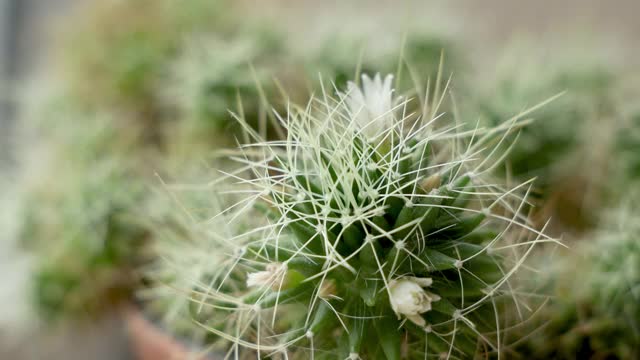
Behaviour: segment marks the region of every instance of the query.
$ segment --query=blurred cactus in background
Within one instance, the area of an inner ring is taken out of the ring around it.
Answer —
[[[576,53],[556,54],[552,63],[539,54],[532,54],[521,46],[507,51],[502,62],[497,63],[495,78],[490,80],[480,78],[476,86],[485,87],[485,95],[478,98],[476,106],[471,107],[472,113],[479,113],[482,123],[495,124],[520,113],[532,104],[562,93],[556,100],[528,115],[535,120],[530,125],[522,129],[519,142],[511,151],[506,161],[508,171],[517,178],[526,179],[535,177],[538,190],[533,193],[541,197],[542,222],[552,215],[560,227],[557,231],[582,231],[595,225],[598,213],[591,211],[594,206],[603,205],[606,183],[606,174],[611,171],[607,156],[611,151],[613,133],[620,116],[615,97],[618,84],[618,76],[613,65],[592,56]]]
[[[508,49],[503,59],[497,63],[497,78],[488,87],[486,98],[479,103],[478,108],[489,123],[497,123],[518,113],[530,105],[530,101],[541,101],[563,91],[564,95],[535,113],[536,121],[523,131],[521,144],[517,146],[509,157],[514,175],[534,176],[543,175],[558,163],[558,158],[572,150],[580,140],[584,127],[604,113],[613,111],[614,102],[611,91],[615,84],[616,76],[611,65],[596,59],[589,59],[584,55],[578,53],[558,54],[552,64],[545,60],[542,55],[535,56],[528,53],[520,47]],[[548,176],[541,176],[541,181],[548,185]]]
[[[286,64],[282,51],[282,38],[266,29],[254,30],[245,34],[235,36],[232,40],[225,39],[224,34],[211,34],[196,36],[183,45],[182,53],[170,66],[170,74],[161,86],[163,103],[168,114],[174,113],[182,122],[178,126],[190,142],[200,137],[204,142],[211,143],[210,136],[227,132],[229,140],[234,136],[238,136],[239,132],[229,112],[241,108],[243,113],[257,130],[261,116],[266,116],[264,108],[267,101],[266,96],[273,97],[275,86],[271,78]],[[230,140],[226,145],[232,145]]]
[[[159,226],[160,233],[171,234],[159,245],[158,264],[147,274],[174,291],[158,290],[160,300],[188,301],[192,318],[218,340],[212,347],[243,358],[258,354],[300,359],[316,358],[381,359],[422,358],[436,356],[451,358],[500,353],[500,330],[509,326],[501,310],[521,301],[508,282],[515,272],[523,269],[524,259],[537,243],[551,240],[531,227],[521,210],[531,183],[525,183],[509,188],[492,177],[492,169],[499,165],[503,155],[497,151],[519,121],[469,132],[462,132],[454,119],[442,117],[437,108],[449,92],[446,87],[435,86],[431,98],[421,98],[422,113],[405,113],[410,101],[393,90],[393,76],[371,78],[363,74],[360,86],[352,82],[335,97],[325,91],[302,107],[291,105],[287,114],[279,118],[287,133],[287,140],[267,141],[239,119],[255,142],[237,150],[242,171],[227,178],[230,204],[218,206],[217,213],[203,217],[185,213],[193,232],[172,230],[171,223]],[[226,182],[218,180],[213,187],[219,188]],[[214,200],[209,208],[222,204]]]
[[[245,18],[232,3],[224,1],[123,1],[113,0],[91,5],[81,10],[67,35],[61,58],[63,71],[54,100],[35,116],[41,118],[37,131],[47,143],[50,164],[40,170],[40,180],[29,185],[22,237],[25,244],[45,257],[36,278],[36,301],[49,319],[67,313],[96,313],[101,301],[110,302],[108,292],[124,301],[130,300],[131,289],[139,284],[129,271],[141,261],[148,234],[139,212],[151,198],[145,188],[155,181],[154,174],[170,175],[189,173],[193,164],[220,147],[233,145],[242,139],[241,129],[229,111],[234,111],[263,137],[269,139],[281,137],[271,107],[283,112],[286,100],[279,87],[285,85],[293,89],[294,98],[306,103],[309,95],[300,85],[306,80],[306,67],[321,71],[327,63],[329,77],[340,85],[347,73],[353,74],[361,67],[357,58],[339,58],[344,48],[328,48],[310,56],[288,42],[277,24]],[[442,46],[448,45],[437,37],[422,33],[407,39],[406,63],[411,59],[425,78],[437,70]],[[391,41],[380,59],[389,71],[395,71],[404,61],[397,55],[401,46]],[[335,62],[326,62],[324,57],[337,58]],[[64,173],[53,179],[54,174],[63,169]]]
[[[85,31],[76,31],[69,40],[71,46],[65,56],[67,69],[66,78],[57,79],[55,93],[30,117],[37,123],[31,128],[45,148],[33,157],[45,156],[46,160],[37,159],[36,174],[26,187],[22,243],[40,257],[34,279],[34,300],[40,313],[48,320],[94,317],[113,309],[120,303],[131,301],[131,292],[141,284],[133,271],[145,257],[144,249],[149,239],[140,213],[149,199],[147,188],[154,180],[153,173],[188,169],[172,152],[193,155],[197,148],[201,157],[225,142],[210,140],[213,132],[199,133],[175,128],[173,117],[189,124],[191,108],[179,113],[177,104],[169,102],[159,92],[181,81],[170,79],[170,70],[183,50],[183,38],[214,24],[213,34],[222,38],[233,31],[232,18],[219,11],[220,2],[194,1],[183,7],[175,0],[129,2],[117,1],[99,4]],[[249,70],[249,61],[243,53],[236,57],[217,56],[218,67],[211,67],[212,61],[195,69],[201,79],[212,78],[214,83],[203,84],[214,88],[214,97],[201,100],[203,104],[218,97],[214,116],[232,118],[225,110],[237,92],[257,88]],[[181,89],[190,100],[195,97],[189,75]],[[233,46],[207,49],[228,55]],[[211,22],[213,15],[220,18],[219,22]],[[216,74],[229,76],[218,81]],[[244,48],[253,50],[252,43]]]
[[[528,358],[543,359],[553,358],[562,359],[632,359],[640,356],[640,248],[637,198],[632,197],[630,204],[608,212],[606,220],[598,230],[589,236],[593,241],[582,241],[568,256],[558,257],[546,267],[545,274],[548,279],[543,291],[536,289],[538,293],[548,292],[553,296],[552,303],[541,312],[535,336],[523,336],[521,352]]]
[[[630,114],[627,122],[618,130],[614,153],[616,156],[616,166],[621,173],[618,177],[623,182],[630,182],[632,186],[640,181],[640,149],[640,111]]]
[[[36,257],[31,283],[32,301],[45,322],[96,318],[125,306],[151,327],[159,325],[181,345],[194,345],[198,353],[236,358],[312,359],[547,358],[632,359],[640,356],[640,260],[637,187],[640,182],[640,116],[635,102],[637,85],[612,52],[580,51],[578,38],[570,49],[545,47],[526,37],[503,49],[462,42],[449,28],[420,14],[406,14],[396,2],[386,6],[339,5],[326,14],[310,4],[305,14],[285,0],[272,14],[250,2],[218,0],[107,0],[83,5],[69,23],[53,74],[53,94],[29,94],[28,131],[26,171],[17,200],[20,242]],[[557,251],[556,235],[569,239],[570,251]]]
[[[341,88],[359,72],[364,73],[376,71],[382,71],[402,76],[397,81],[405,86],[425,82],[429,77],[435,79],[443,52],[447,60],[444,74],[464,69],[464,59],[454,41],[443,34],[422,30],[411,33],[403,38],[401,34],[375,34],[381,37],[388,37],[374,41],[366,41],[372,34],[365,34],[333,32],[319,37],[319,45],[312,49],[303,49],[303,63],[311,70],[307,71],[309,77],[316,78],[320,72],[326,78],[332,78],[337,87]]]
[[[143,198],[143,184],[139,174],[144,171],[138,162],[126,158],[135,141],[124,138],[113,129],[113,119],[106,115],[90,114],[72,110],[63,100],[52,103],[46,118],[38,127],[38,132],[46,139],[44,149],[36,150],[35,157],[45,156],[46,162],[39,159],[32,165],[36,174],[27,184],[23,202],[23,220],[20,237],[24,246],[40,257],[34,277],[34,298],[39,312],[48,320],[58,320],[65,317],[93,317],[127,299],[132,291],[138,284],[133,274],[141,246],[147,239],[146,232],[137,219],[135,210]]]
[[[231,29],[227,11],[223,1],[190,1],[188,7],[179,1],[169,0],[151,1],[147,0],[125,1],[99,1],[81,12],[82,17],[76,17],[76,25],[81,25],[80,30],[75,26],[69,37],[63,58],[74,94],[79,98],[100,106],[114,106],[134,111],[141,115],[153,115],[155,109],[155,94],[158,82],[166,73],[167,62],[177,54],[184,35],[213,26],[222,31]]]

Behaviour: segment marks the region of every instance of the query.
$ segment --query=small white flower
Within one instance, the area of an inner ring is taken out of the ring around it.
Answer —
[[[431,303],[441,299],[438,295],[426,291],[422,289],[429,286],[433,283],[431,278],[405,277],[393,280],[389,283],[390,301],[392,308],[399,317],[403,315],[416,324],[422,327],[426,325],[426,321],[419,315],[431,310]]]
[[[273,290],[277,290],[280,288],[287,270],[286,264],[280,263],[271,263],[266,266],[265,271],[260,271],[247,274],[247,287],[259,287],[270,286]]]
[[[372,79],[365,74],[362,75],[362,90],[353,82],[348,82],[347,86],[348,92],[345,102],[354,121],[360,128],[363,134],[367,139],[372,140],[389,128],[393,125],[394,118],[392,113],[393,95],[392,83],[393,75],[387,75],[383,81],[379,73]]]

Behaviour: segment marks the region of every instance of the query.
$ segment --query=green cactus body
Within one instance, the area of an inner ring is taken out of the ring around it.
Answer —
[[[528,183],[505,191],[489,177],[495,152],[483,149],[492,141],[504,142],[510,128],[483,129],[473,133],[460,132],[454,124],[439,125],[440,117],[405,116],[401,110],[409,105],[395,96],[389,76],[383,79],[378,75],[372,79],[364,75],[362,89],[350,82],[347,91],[333,98],[326,93],[303,108],[291,106],[286,118],[279,118],[288,135],[285,140],[265,141],[245,126],[257,143],[241,147],[238,161],[249,170],[247,176],[230,175],[242,189],[230,191],[241,195],[239,200],[206,221],[196,221],[196,227],[210,234],[194,241],[203,247],[199,252],[162,252],[174,267],[169,276],[195,306],[191,314],[202,327],[216,337],[224,350],[242,357],[256,354],[305,359],[421,359],[439,356],[458,358],[500,352],[500,329],[508,320],[500,318],[500,308],[518,299],[510,294],[507,283],[533,245],[546,237],[530,228],[525,218],[518,214]],[[518,244],[523,233],[528,242]]]

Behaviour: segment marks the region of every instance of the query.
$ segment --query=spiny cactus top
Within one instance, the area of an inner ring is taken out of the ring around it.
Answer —
[[[478,352],[495,353],[501,349],[501,339],[508,320],[502,316],[502,307],[521,301],[508,282],[537,242],[550,240],[532,228],[519,210],[524,205],[530,182],[508,188],[492,179],[493,170],[505,155],[497,151],[519,119],[495,128],[466,131],[451,117],[436,111],[448,92],[437,86],[431,97],[419,95],[413,100],[396,95],[392,76],[362,76],[362,84],[351,83],[334,97],[325,90],[305,107],[290,106],[287,116],[277,116],[287,135],[280,141],[265,141],[248,126],[244,127],[254,143],[240,147],[236,159],[241,165],[238,171],[224,171],[234,184],[232,205],[195,226],[204,233],[189,244],[197,244],[199,251],[187,251],[175,246],[163,255],[172,264],[163,271],[192,302],[191,315],[223,344],[224,351],[241,356],[271,355],[277,358],[375,359],[428,358],[434,356],[461,358]]]

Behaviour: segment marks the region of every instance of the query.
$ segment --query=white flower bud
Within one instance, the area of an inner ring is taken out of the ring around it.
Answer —
[[[430,286],[433,283],[431,278],[405,277],[390,281],[389,285],[390,301],[392,308],[398,316],[404,316],[419,326],[424,326],[427,324],[420,314],[424,313],[431,310],[431,303],[441,299],[438,295],[426,291],[422,288]]]
[[[337,291],[335,282],[332,280],[325,280],[322,284],[318,293],[318,296],[323,299],[329,299],[334,297],[337,295],[335,295]]]
[[[392,100],[393,91],[392,86],[393,75],[388,75],[382,80],[380,74],[376,74],[373,80],[363,73],[362,78],[362,90],[353,82],[348,83],[348,92],[345,102],[354,121],[360,128],[363,134],[367,139],[372,140],[389,128],[393,125]]]
[[[260,271],[247,274],[247,287],[259,287],[270,286],[274,290],[278,290],[281,286],[281,282],[283,282],[287,269],[286,264],[275,262],[277,263],[271,263],[267,265],[265,271]]]
[[[423,191],[427,193],[431,192],[433,189],[437,189],[441,184],[441,179],[440,175],[436,173],[420,181],[419,185]]]

